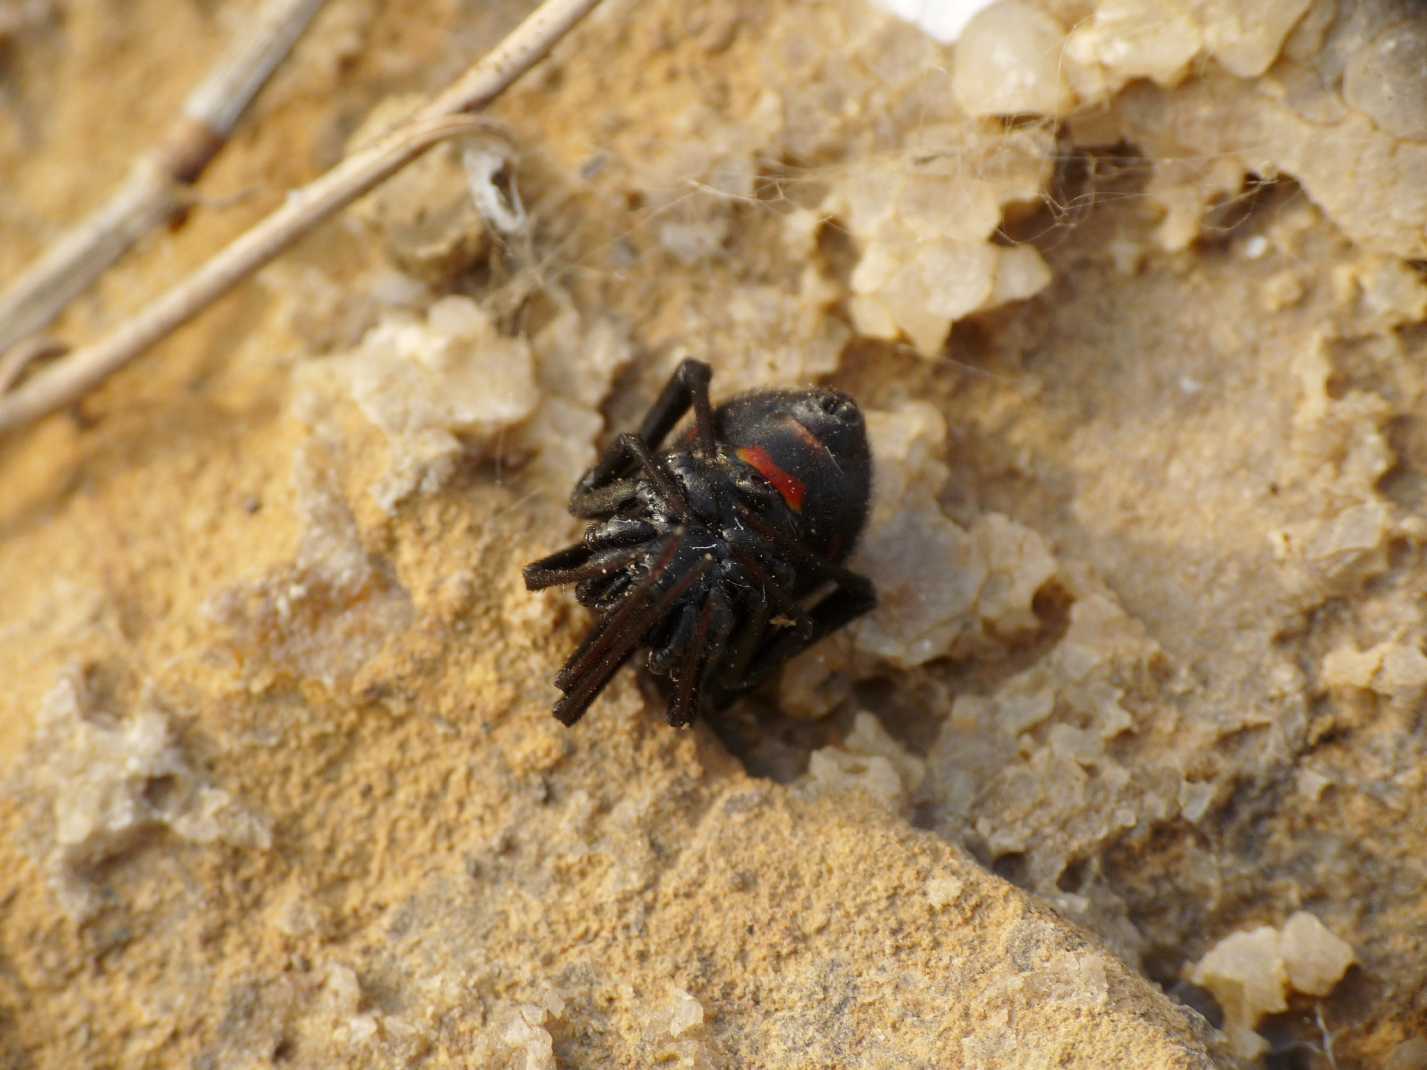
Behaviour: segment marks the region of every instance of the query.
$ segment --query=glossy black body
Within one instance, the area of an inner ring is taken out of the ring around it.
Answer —
[[[569,506],[574,515],[591,520],[582,540],[524,568],[529,590],[574,583],[578,600],[598,614],[596,624],[554,680],[564,694],[553,712],[564,724],[576,723],[622,665],[642,648],[648,648],[646,668],[666,683],[668,723],[678,726],[719,709],[763,681],[789,658],[876,606],[872,582],[842,566],[866,522],[873,467],[861,412],[849,396],[828,389],[745,394],[713,409],[709,399],[710,368],[686,359],[672,377],[636,433],[623,433],[577,484]],[[693,425],[666,449],[659,448],[690,408]]]

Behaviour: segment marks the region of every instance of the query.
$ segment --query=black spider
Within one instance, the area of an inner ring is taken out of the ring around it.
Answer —
[[[592,520],[581,541],[525,567],[524,580],[530,591],[573,582],[578,600],[601,616],[554,680],[565,696],[553,707],[556,718],[568,725],[577,722],[619,669],[641,646],[648,646],[647,670],[667,681],[669,724],[685,726],[699,713],[713,713],[758,684],[791,657],[876,606],[872,582],[841,566],[864,526],[870,494],[871,461],[862,414],[851,397],[828,389],[752,393],[711,408],[709,365],[685,359],[650,409],[637,433],[622,433],[576,484],[569,506],[572,515]],[[691,407],[694,424],[662,452],[655,452]]]

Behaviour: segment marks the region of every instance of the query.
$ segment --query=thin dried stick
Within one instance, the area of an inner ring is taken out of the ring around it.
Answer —
[[[180,284],[164,294],[99,342],[82,348],[39,373],[8,396],[0,397],[0,432],[20,426],[73,401],[194,316],[311,229],[420,155],[438,140],[479,125],[461,113],[482,109],[549,51],[600,0],[547,0],[481,61],[410,120],[366,148],[359,149],[315,181],[290,193],[281,207],[239,237]]]
[[[0,352],[47,327],[73,299],[86,290],[141,237],[174,217],[184,206],[184,188],[194,183],[225,143],[249,105],[320,10],[325,0],[272,0],[220,64],[189,95],[180,114],[157,147],[137,160],[115,194],[83,222],[66,233],[0,297]]]
[[[27,338],[0,354],[0,394],[4,393],[20,376],[28,365],[37,360],[62,355],[67,347],[53,339],[40,334]]]

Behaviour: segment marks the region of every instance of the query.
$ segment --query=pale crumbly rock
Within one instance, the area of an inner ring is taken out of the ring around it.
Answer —
[[[479,1064],[501,1070],[557,1070],[558,1065],[554,1052],[554,1039],[546,1024],[553,1017],[545,1006],[534,1004],[519,1004],[499,1007],[492,1018],[491,1026],[482,1034],[476,1048]]]
[[[1341,266],[1335,278],[1345,310],[1355,312],[1362,331],[1388,332],[1406,325],[1420,323],[1427,315],[1427,282],[1419,269],[1399,258],[1380,254],[1367,254]]]
[[[1299,911],[1290,916],[1282,928],[1280,946],[1289,985],[1295,990],[1310,996],[1324,997],[1330,993],[1357,959],[1352,947],[1333,933],[1312,913]]]
[[[1351,590],[1387,570],[1389,541],[1396,532],[1388,507],[1379,501],[1344,507],[1327,517],[1293,524],[1268,533],[1276,557],[1285,566],[1284,573],[1298,588],[1313,596],[1325,589]]]
[[[1186,5],[1176,0],[1101,0],[1090,15],[1071,29],[1064,48],[1065,74],[1083,105],[1107,98],[1133,79],[1146,78],[1165,86],[1178,83],[1203,45],[1202,31]]]
[[[912,401],[893,411],[870,411],[865,414],[870,445],[878,464],[867,528],[849,565],[857,571],[877,577],[879,608],[850,627],[858,648],[901,665],[917,665],[945,654],[974,627],[969,613],[985,575],[985,565],[975,555],[975,543],[963,528],[944,515],[935,497],[948,473],[942,457],[946,436],[945,419],[934,406]]]
[[[1225,1031],[1238,1054],[1245,1059],[1257,1058],[1267,1050],[1267,1042],[1253,1030],[1263,1015],[1285,1010],[1288,979],[1280,949],[1280,933],[1271,926],[1261,926],[1254,929],[1233,933],[1218,942],[1190,971],[1188,979],[1212,992],[1225,1014]]]
[[[764,93],[740,122],[732,122],[704,102],[689,106],[671,120],[682,136],[645,160],[633,178],[644,197],[649,211],[658,219],[655,229],[661,249],[677,262],[688,267],[718,256],[735,221],[735,205],[754,199],[758,174],[754,156],[757,146],[775,141],[783,123],[776,96]]]
[[[997,118],[971,118],[947,87],[951,51],[904,24],[859,3],[836,2],[801,11],[784,25],[762,60],[776,69],[735,124],[701,100],[669,117],[681,136],[645,149],[628,182],[638,190],[660,250],[679,265],[717,265],[735,239],[739,215],[759,212],[782,191],[776,180],[760,180],[767,160],[832,160],[828,193],[815,205],[795,195],[787,202],[791,226],[811,235],[806,218],[826,220],[852,237],[858,259],[850,279],[822,274],[814,263],[793,292],[786,281],[763,290],[740,280],[714,305],[688,308],[679,341],[708,335],[703,319],[713,318],[733,342],[719,355],[725,380],[743,389],[804,380],[834,370],[850,336],[842,317],[827,316],[829,306],[844,305],[858,335],[907,340],[923,356],[936,356],[955,320],[1031,297],[1048,285],[1051,274],[1037,248],[996,241],[997,227],[1043,197],[1057,157],[1052,127],[1007,129]],[[979,107],[968,89],[963,105],[987,117],[1007,108],[1060,112],[1070,96],[1057,72],[1058,20],[1020,0],[1008,10],[1020,34],[999,50],[977,50],[978,55],[1002,63],[993,85],[1017,88]]]
[[[1262,75],[1279,56],[1289,34],[1308,9],[1313,0],[1267,0],[1247,6],[1232,0],[1205,0],[1198,14],[1203,23],[1206,52],[1230,73],[1240,78],[1252,78]]]
[[[1143,939],[1107,890],[1093,886],[1067,892],[1060,878],[1075,860],[1092,857],[1121,838],[1177,816],[1198,821],[1212,804],[1218,789],[1212,784],[1196,784],[1178,763],[1180,754],[1192,751],[1191,734],[1177,730],[1172,710],[1141,706],[1144,684],[1165,664],[1162,650],[1104,589],[1088,577],[1072,573],[1061,577],[1071,598],[1068,626],[1059,641],[1027,670],[1010,676],[986,694],[960,693],[927,758],[928,775],[919,797],[933,826],[952,838],[980,843],[993,858],[1019,857],[1021,880],[1074,917],[1095,918],[1096,929],[1125,955],[1136,955]],[[1166,744],[1175,737],[1183,752]]]
[[[1356,959],[1352,948],[1326,928],[1313,914],[1300,911],[1292,915],[1280,930],[1268,925],[1233,933],[1219,941],[1189,971],[1189,980],[1212,991],[1226,1015],[1225,1031],[1239,1056],[1250,1060],[1267,1051],[1267,1042],[1254,1031],[1263,1016],[1285,1010],[1290,991],[1321,997],[1329,994]]]
[[[649,1065],[667,1066],[672,1070],[721,1070],[728,1065],[718,1045],[710,1036],[705,1021],[705,1010],[699,999],[683,988],[672,985],[665,999],[651,1007],[644,1025],[643,1049]]]
[[[1346,104],[1371,118],[1377,127],[1393,137],[1427,142],[1427,118],[1420,103],[1427,98],[1427,29],[1420,18],[1408,17],[1390,22],[1368,41],[1359,43],[1343,68],[1342,92]]]
[[[1080,144],[1104,144],[1126,139],[1155,164],[1144,194],[1166,214],[1156,238],[1167,250],[1183,249],[1201,233],[1206,209],[1237,196],[1249,171],[1268,179],[1287,173],[1340,225],[1364,246],[1406,257],[1423,257],[1427,239],[1422,220],[1427,199],[1419,86],[1427,42],[1420,20],[1392,18],[1388,5],[1361,4],[1341,12],[1322,0],[1283,0],[1246,6],[1224,0],[1194,4],[1178,0],[1101,0],[1086,17],[1077,16],[1061,54],[1063,76],[1074,91],[1079,112],[1072,127]],[[1368,184],[1392,195],[1365,200],[1358,192]],[[1140,78],[1179,92],[1175,96],[1133,83]],[[1355,160],[1353,169],[1339,165],[1345,157]]]
[[[826,638],[785,665],[778,676],[778,704],[781,711],[792,717],[809,720],[821,718],[852,700],[852,686],[856,679],[865,674],[863,664],[871,659],[856,646],[849,630],[845,629]]]
[[[354,284],[341,282],[315,265],[279,261],[267,266],[257,276],[257,281],[270,295],[278,322],[299,342],[305,354],[342,352],[355,346],[385,313],[399,309],[413,313],[430,302],[425,285],[387,266],[366,271]],[[290,364],[301,354],[284,355]]]
[[[538,991],[521,1000],[488,1000],[486,979],[479,970],[445,970],[414,978],[406,1006],[400,1012],[378,1009],[356,970],[343,962],[329,962],[319,971],[317,1000],[289,1028],[287,1033],[343,1059],[382,1065],[410,1065],[429,1052],[432,1008],[474,1004],[476,1027],[462,1025],[464,1053],[470,1064],[500,1070],[558,1070],[551,1029],[565,1014],[565,999],[555,990]]]
[[[1375,391],[1336,389],[1328,339],[1321,336],[1294,359],[1301,392],[1293,417],[1293,448],[1286,460],[1284,473],[1298,483],[1315,485],[1314,494],[1303,496],[1303,517],[1266,533],[1275,556],[1284,567],[1284,576],[1295,589],[1313,593],[1353,588],[1388,569],[1391,541],[1412,532],[1412,519],[1399,517],[1391,502],[1381,494],[1379,484],[1396,460],[1387,434],[1393,406]]]
[[[360,532],[387,443],[345,397],[309,460],[325,494],[299,503],[299,525],[319,532],[302,568],[263,573],[242,628],[212,629],[192,603],[249,565],[236,528],[270,561],[286,524],[240,516],[241,493],[283,470],[263,458],[288,379],[267,374],[297,332],[316,349],[349,350],[352,327],[427,303],[388,277],[386,306],[347,302],[354,268],[321,237],[290,254],[322,270],[302,332],[250,290],[251,343],[227,361],[234,323],[219,308],[185,328],[143,375],[119,376],[83,408],[98,421],[55,418],[6,444],[5,584],[27,608],[6,646],[33,652],[29,621],[53,551],[81,589],[105,591],[115,629],[75,627],[85,644],[144,663],[234,636],[235,659],[194,674],[196,735],[297,710],[316,727],[250,758],[303,862],[318,918],[251,909],[291,874],[272,853],[248,853],[241,882],[192,850],[202,909],[138,856],[152,913],[137,918],[119,970],[90,971],[92,924],[76,936],[23,862],[4,894],[16,974],[65,981],[6,1011],[0,1058],[96,1066],[161,1051],[175,1061],[265,1066],[286,1040],[298,1065],[380,1066],[468,1061],[503,1007],[539,1006],[537,986],[556,975],[571,1006],[484,1063],[543,1057],[542,1030],[579,1065],[646,1065],[675,1042],[712,1037],[737,1065],[1012,1065],[1209,1067],[1216,1040],[1133,970],[958,854],[967,843],[1128,956],[1191,946],[1260,895],[1265,915],[1343,894],[1363,904],[1338,930],[1399,993],[1419,989],[1422,969],[1398,935],[1420,915],[1410,814],[1422,782],[1413,733],[1350,720],[1366,694],[1413,692],[1380,646],[1420,637],[1420,350],[1411,259],[1424,256],[1423,161],[1410,50],[1386,47],[1397,3],[1312,1],[1259,78],[1229,73],[1272,54],[1273,26],[1241,57],[1214,58],[1205,24],[1186,63],[1167,36],[1118,57],[1103,32],[1092,64],[1063,70],[1085,103],[1137,63],[1175,87],[1137,76],[1059,129],[1048,154],[1097,172],[1086,197],[1052,205],[1034,243],[1062,289],[956,333],[985,375],[905,362],[849,330],[854,305],[887,338],[913,333],[849,287],[859,257],[890,281],[897,254],[818,222],[822,193],[874,160],[904,158],[911,131],[968,125],[954,98],[948,51],[851,3],[735,6],[719,3],[607,5],[561,51],[600,62],[547,63],[502,103],[571,174],[596,150],[611,173],[685,151],[702,189],[668,168],[657,205],[637,179],[589,185],[548,215],[602,229],[600,245],[572,241],[551,264],[586,324],[625,315],[638,353],[697,343],[737,363],[740,386],[762,386],[846,359],[848,379],[891,408],[906,375],[958,429],[958,489],[1035,528],[1057,556],[1056,598],[1000,601],[1012,629],[1042,609],[1047,626],[1008,645],[983,621],[962,635],[979,656],[882,674],[891,702],[922,702],[934,743],[916,809],[935,836],[858,790],[809,801],[776,785],[750,783],[705,732],[655,733],[626,673],[562,753],[530,737],[548,710],[548,672],[577,636],[513,595],[532,532],[569,521],[510,470],[473,469],[460,494],[418,501]],[[431,89],[487,29],[485,7],[440,2],[343,42],[352,62],[293,113],[274,109],[226,150],[216,190],[291,180],[341,139],[308,140],[314,119],[341,128],[398,77]],[[94,145],[92,85],[82,46],[111,28],[99,5],[69,5],[63,62],[38,86],[17,66],[18,100],[53,99],[54,144]],[[970,252],[953,288],[985,303],[1035,286],[1002,235],[1046,198],[1043,177],[965,239],[994,253]],[[187,272],[212,250],[206,223],[239,222],[239,204],[155,241],[74,313],[136,306],[153,292],[151,268]],[[27,150],[7,207],[32,246],[95,185]],[[1411,1007],[1352,1002],[1355,1022],[1326,1007],[1343,1061],[1372,1061],[1397,1044]],[[333,936],[319,919],[331,909],[359,984],[343,1024],[312,1010]],[[415,588],[460,587],[461,613],[406,618],[385,554]],[[1269,556],[1262,532],[1299,525],[1294,542],[1344,556],[1315,568]],[[143,68],[173,100],[202,72],[197,48]],[[594,406],[562,394],[545,433],[585,443]],[[701,1003],[704,1023],[674,1038],[661,994],[671,982]],[[1092,2],[1050,0],[1041,8],[1067,29],[1108,28]],[[687,143],[739,133],[725,183]],[[1324,691],[1312,668],[1330,650],[1372,655]],[[848,629],[802,660],[841,656],[843,678],[865,671]],[[1312,330],[1326,332],[1312,388],[1294,392],[1292,354],[1313,354]],[[805,366],[795,313],[836,325]],[[776,214],[802,207],[801,231],[806,257],[781,249]],[[372,705],[397,699],[450,717],[384,719]],[[647,105],[693,100],[724,132]],[[109,121],[113,152],[142,152],[145,138]],[[366,675],[361,701],[313,685]],[[148,502],[182,522],[180,539],[143,518]],[[945,309],[924,325],[909,300],[906,322],[932,345]],[[131,0],[124,18],[167,17],[158,0]],[[1252,197],[1245,174],[1296,180]],[[978,219],[947,181],[946,215]],[[1041,379],[1043,392],[1001,389],[1003,375]],[[1100,167],[1132,169],[1105,197]],[[132,67],[104,51],[117,86]],[[1179,9],[1138,4],[1166,24]]]
[[[910,132],[902,152],[871,156],[846,166],[823,203],[823,210],[839,219],[860,248],[860,257],[851,275],[849,309],[860,334],[883,339],[905,335],[919,354],[929,358],[938,354],[952,323],[971,314],[1034,295],[1050,282],[1050,273],[1039,253],[1029,246],[1003,246],[990,242],[1008,205],[1037,201],[1051,174],[1054,132],[1036,126],[1008,132],[992,120],[975,121],[949,116],[940,122],[930,121]]]
[[[345,1062],[374,1058],[388,1065],[408,1065],[422,1052],[426,1042],[424,1024],[415,1024],[402,1014],[380,1011],[366,991],[357,970],[343,962],[331,961],[317,972],[320,988],[315,1001],[297,1021],[287,1024],[282,1037],[290,1042],[294,1034],[319,1033],[332,1054]]]
[[[869,437],[878,466],[867,530],[850,564],[854,569],[877,577],[879,608],[850,627],[859,650],[903,669],[983,647],[989,635],[1009,640],[1039,627],[1032,604],[1038,592],[1057,575],[1056,561],[1040,534],[998,513],[983,514],[969,531],[945,514],[935,498],[948,473],[943,459],[947,427],[939,411],[925,402],[910,402],[893,411],[871,411],[866,414]]]
[[[65,673],[45,698],[16,786],[45,809],[41,821],[48,844],[44,864],[59,905],[78,922],[95,915],[105,899],[94,875],[102,865],[139,848],[144,832],[163,828],[180,839],[201,844],[221,843],[264,850],[272,846],[268,823],[197,772],[175,739],[168,718],[156,710],[142,709],[122,718],[95,707],[78,672]]]
[[[1097,104],[1135,78],[1146,78],[1171,87],[1189,74],[1192,63],[1202,55],[1213,58],[1231,74],[1245,79],[1261,75],[1279,54],[1288,35],[1309,6],[1310,0],[1273,0],[1246,8],[1223,0],[1193,3],[1176,0],[1104,0],[1070,32],[1064,52],[1065,75],[1076,89],[1082,106]]]
[[[704,1022],[704,1009],[696,998],[682,989],[675,988],[671,991],[667,1010],[669,1018],[668,1027],[670,1036],[677,1038],[702,1027]]]
[[[1054,17],[1024,0],[999,0],[975,15],[965,26],[956,44],[952,86],[959,104],[971,116],[1034,114],[1061,116],[1069,109],[1073,98],[1065,79],[1061,54],[1066,31]]]
[[[458,460],[496,447],[497,436],[531,416],[541,398],[529,341],[500,335],[490,315],[472,299],[453,295],[434,302],[423,319],[395,315],[379,321],[352,354],[303,366],[309,378],[330,377],[346,390],[367,418],[386,434],[391,450],[391,469],[372,491],[382,508],[390,513],[411,494],[430,494],[450,480]]]
[[[1041,626],[1034,609],[1034,602],[1039,592],[1054,580],[1059,571],[1057,562],[1046,541],[1039,533],[1001,514],[988,512],[977,519],[970,533],[986,566],[986,575],[977,596],[975,611],[985,629],[999,638],[1011,640],[1033,633]]]
[[[532,416],[510,435],[516,453],[531,456],[539,477],[554,496],[563,497],[596,458],[596,441],[606,422],[599,410],[616,376],[631,363],[635,354],[626,330],[611,316],[588,318],[567,305],[531,341],[540,400]]]
[[[1303,298],[1305,291],[1304,279],[1294,270],[1286,270],[1277,273],[1264,281],[1261,287],[1261,302],[1264,309],[1269,312],[1277,312],[1296,305]]]
[[[955,904],[966,886],[962,880],[954,876],[936,877],[928,881],[925,889],[928,900],[934,909],[940,910]]]
[[[1417,645],[1409,642],[1388,641],[1361,651],[1353,647],[1341,647],[1329,652],[1321,665],[1321,679],[1326,687],[1336,690],[1351,689],[1374,692],[1405,708],[1414,707],[1427,689],[1427,657]]]
[[[1414,74],[1404,74],[1387,86],[1373,44],[1394,31],[1384,5],[1362,4],[1327,22],[1315,20],[1313,7],[1304,13],[1299,27],[1314,26],[1305,47],[1293,49],[1295,29],[1284,42],[1280,60],[1255,81],[1244,83],[1230,73],[1204,69],[1169,93],[1134,85],[1115,96],[1094,95],[1109,106],[1116,131],[1152,160],[1175,161],[1161,178],[1157,169],[1145,193],[1183,218],[1196,197],[1203,209],[1232,195],[1224,193],[1234,171],[1270,179],[1287,174],[1353,240],[1368,250],[1410,259],[1427,256],[1427,145],[1399,121],[1398,94],[1411,99]],[[1275,18],[1259,27],[1264,35],[1249,43],[1244,62],[1256,67],[1271,47],[1278,26],[1298,4],[1273,6]],[[1160,236],[1167,248],[1182,248],[1194,227],[1179,226]],[[1343,75],[1356,64],[1373,73],[1355,84]],[[1401,55],[1421,46],[1414,40],[1403,40]],[[1379,196],[1362,198],[1363,188],[1377,189]],[[1375,89],[1348,90],[1372,82]]]
[[[976,16],[996,0],[968,0],[962,3],[929,3],[924,0],[874,0],[875,5],[913,23],[936,40],[943,43],[955,42],[963,36]]]
[[[851,564],[859,571],[877,577],[878,609],[850,625],[856,642],[862,650],[899,667],[913,667],[966,649],[979,633],[972,610],[987,574],[986,563],[979,557],[974,539],[930,501],[902,511],[895,523],[884,526],[873,523]]]
[[[388,471],[370,487],[381,509],[391,514],[408,498],[436,493],[450,481],[459,464],[492,455],[518,465],[533,459],[536,476],[561,497],[595,458],[595,442],[605,423],[599,409],[615,376],[634,358],[627,332],[613,316],[586,317],[564,301],[548,324],[530,339],[501,335],[486,308],[468,297],[449,296],[432,303],[422,316],[397,311],[382,318],[351,354],[301,366],[299,407],[318,427],[331,422],[321,397],[335,390],[346,393],[387,438],[390,456]]]
[[[364,1046],[372,1042],[379,1034],[381,1027],[377,1013],[362,1008],[364,1002],[360,982],[355,971],[344,963],[333,962],[328,964],[322,983],[322,1007],[332,1017],[334,1038],[351,1046]]]
[[[723,396],[781,386],[801,387],[837,371],[844,349],[854,336],[848,325],[829,313],[841,295],[841,288],[827,277],[816,261],[817,232],[821,218],[809,211],[796,211],[784,220],[782,239],[792,254],[807,261],[793,286],[745,284],[732,287],[723,303],[709,311],[690,309],[686,316],[685,331],[665,362],[670,370],[685,355],[713,361],[718,371],[717,389]],[[697,340],[721,333],[731,340],[726,348],[714,353],[700,347]]]
[[[805,791],[813,798],[853,790],[863,790],[894,812],[904,812],[926,775],[926,763],[895,740],[872,714],[858,713],[854,720],[854,727],[841,744],[817,749],[810,754],[808,771],[801,783]]]

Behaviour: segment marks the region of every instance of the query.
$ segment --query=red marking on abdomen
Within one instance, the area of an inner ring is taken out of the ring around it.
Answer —
[[[758,446],[741,447],[736,452],[737,457],[758,471],[780,494],[786,503],[794,512],[801,513],[806,491],[805,484],[781,468],[766,451]]]

